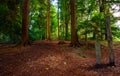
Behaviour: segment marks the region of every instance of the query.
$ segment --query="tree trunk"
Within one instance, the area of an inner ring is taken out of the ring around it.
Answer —
[[[23,0],[22,7],[22,37],[21,35],[22,39],[21,37],[21,43],[20,43],[22,46],[28,44],[29,43],[28,36],[28,24],[29,20],[28,22],[29,18],[28,20],[29,14],[29,8],[30,0]]]
[[[106,21],[107,33],[107,38],[108,44],[109,56],[109,62],[110,66],[115,66],[115,60],[114,62],[115,58],[114,60],[114,54],[112,40],[112,33],[110,23],[110,16],[106,16]]]
[[[65,32],[66,30],[65,35],[65,40],[68,40],[68,21],[66,17],[65,19]]]
[[[50,31],[51,33],[50,28],[50,0],[47,0],[47,5],[48,3],[47,8],[47,23],[46,27],[47,31],[47,40],[50,40]]]
[[[71,8],[67,5],[69,5],[69,0],[65,0],[65,40],[68,40],[68,29],[69,31],[68,26],[70,18],[70,13],[68,12],[70,12],[69,8]]]
[[[60,16],[59,5],[59,0],[58,1],[58,12],[57,10],[58,16],[58,39],[60,39],[60,24],[59,26],[60,20]]]
[[[96,65],[98,65],[98,67],[101,63],[101,53],[100,48],[100,44],[97,40],[95,44],[96,54]]]
[[[85,30],[85,42],[87,42],[87,36],[88,38],[87,33],[88,30],[86,25]]]
[[[76,0],[70,0],[70,4],[71,14],[71,44],[72,46],[79,45],[77,34],[76,27]]]

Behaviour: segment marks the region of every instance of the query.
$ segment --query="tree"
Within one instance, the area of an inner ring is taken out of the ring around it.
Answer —
[[[22,5],[22,30],[21,43],[20,44],[25,46],[25,45],[29,43],[28,34],[28,24],[29,20],[28,22],[29,12],[29,8],[30,0],[23,0]]]
[[[46,27],[48,28],[46,28],[47,32],[47,40],[50,40],[50,0],[47,0],[47,23]]]
[[[60,9],[59,11],[60,7],[59,4],[60,6],[59,1],[59,0],[58,1],[58,2],[57,6],[58,4],[57,8],[58,6],[57,11],[58,17],[57,15],[58,21],[58,39],[60,39]]]
[[[109,50],[108,48],[109,52],[109,62],[110,66],[115,66],[115,62],[114,59],[115,61],[113,48],[112,40],[112,36],[110,22],[110,16],[106,16],[106,22],[107,32],[107,36],[108,46]]]
[[[69,0],[65,0],[65,8],[64,6],[65,10],[65,40],[68,40],[68,29],[69,31],[68,26],[70,18],[69,14],[70,15],[69,11],[70,12],[69,8],[68,4],[69,6]]]
[[[107,38],[108,43],[109,57],[109,65],[111,66],[115,66],[115,60],[113,47],[112,34],[111,26],[110,17],[111,19],[110,14],[111,16],[110,11],[109,4],[106,3],[106,9],[105,7],[106,11],[105,14],[106,14],[105,18],[106,20],[106,24]]]
[[[47,12],[47,8],[46,3],[47,5],[46,1],[48,0],[40,1],[42,0],[31,0],[30,3],[30,8],[29,21],[30,19],[29,26],[30,24],[29,29],[29,39],[33,40],[37,40],[46,39],[46,26],[47,16],[46,18]]]
[[[76,0],[70,0],[70,4],[71,16],[71,45],[74,46],[78,45],[79,43],[76,30]]]
[[[70,14],[70,5],[69,7],[70,3],[70,0],[62,0],[58,1],[59,5],[58,3],[59,7],[58,9],[59,21],[59,26],[58,31],[61,32],[57,34],[59,35],[61,40],[65,40],[63,39],[68,40],[69,35],[68,34],[69,30],[69,26]],[[60,15],[59,16],[59,14],[60,14]]]

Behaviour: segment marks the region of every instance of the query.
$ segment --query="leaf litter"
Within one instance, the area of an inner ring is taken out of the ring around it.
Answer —
[[[57,44],[58,42],[39,41],[38,41],[33,43],[33,45],[21,48],[8,48],[0,49],[0,51],[4,52],[5,51],[11,51],[11,52],[0,53],[0,76],[119,76],[120,74],[120,59],[119,54],[120,56],[120,52],[119,50],[120,46],[114,48],[115,54],[115,59],[116,67],[106,67],[100,68],[98,69],[94,68],[95,62],[95,51],[92,47],[92,49],[88,48],[90,49],[82,48],[85,46],[83,45],[79,47],[69,47],[69,43],[64,44],[60,45]],[[104,64],[108,63],[108,52],[106,47],[102,47],[102,63]],[[20,52],[17,50],[21,49]]]

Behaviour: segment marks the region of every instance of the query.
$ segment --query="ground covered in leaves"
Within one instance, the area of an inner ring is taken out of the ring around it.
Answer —
[[[36,41],[38,42],[34,42],[31,46],[11,48],[7,47],[3,48],[0,48],[0,76],[120,76],[120,46],[114,47],[115,57],[115,61],[116,67],[105,66],[101,68],[95,68],[94,66],[96,62],[95,54],[94,43],[90,43],[89,42],[88,47],[82,45],[79,47],[71,47],[69,46],[69,42],[66,42],[66,44],[58,44],[58,42],[56,41]],[[108,59],[108,52],[107,47],[103,46],[101,46],[102,56],[102,62],[103,64],[107,64],[109,62]],[[1,47],[3,46],[2,44]]]

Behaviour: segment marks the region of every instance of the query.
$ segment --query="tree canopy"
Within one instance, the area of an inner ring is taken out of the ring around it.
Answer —
[[[110,17],[111,16],[112,36],[115,40],[119,40],[120,38],[119,34],[120,32],[120,23],[117,24],[115,23],[120,21],[119,18],[118,14],[120,10],[120,1],[118,0],[76,0],[76,30],[78,37],[79,40],[88,39],[94,39],[98,38],[97,35],[99,35],[99,39],[101,40],[105,40],[106,38],[106,36],[105,17],[107,13],[105,12],[109,12]],[[20,41],[21,40],[22,28],[22,0],[1,0],[0,3],[0,42],[10,42],[15,43]],[[50,28],[51,32],[50,33],[51,39],[58,39],[58,34],[60,34],[59,37],[60,39],[65,40],[70,40],[71,38],[71,31],[70,33],[71,27],[71,23],[70,0],[50,0],[50,20],[49,25],[50,23]],[[29,18],[28,27],[28,32],[29,38],[31,41],[36,40],[41,40],[46,39],[47,33],[47,27],[46,29],[47,21],[47,12],[48,7],[47,0],[42,1],[40,0],[30,0]],[[106,10],[109,9],[109,11]]]

